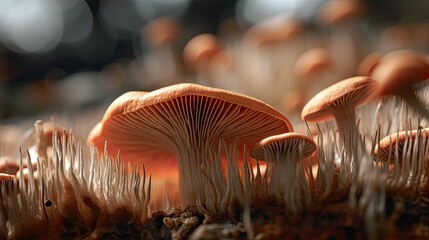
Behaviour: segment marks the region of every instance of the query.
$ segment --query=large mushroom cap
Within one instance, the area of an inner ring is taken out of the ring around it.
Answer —
[[[403,153],[405,141],[408,140],[410,145],[408,146],[413,146],[416,139],[419,136],[421,139],[426,138],[426,142],[429,137],[429,128],[425,128],[425,129],[409,131],[401,131],[397,133],[392,134],[383,138],[375,148],[373,153],[380,156],[380,161],[385,162],[389,162],[389,150],[390,152],[390,163],[393,163],[395,158],[396,152],[396,144],[398,144],[398,148],[397,150],[398,154],[398,158],[401,162]]]
[[[267,160],[265,161],[270,161],[270,159],[266,159],[266,153],[275,153],[283,155],[288,155],[295,156],[296,160],[302,157],[302,159],[307,157],[311,155],[316,149],[316,145],[314,141],[309,137],[299,133],[291,132],[278,135],[271,136],[264,139],[260,141],[253,146],[251,150],[251,155],[253,158]]]
[[[371,77],[373,78],[381,83],[380,91],[379,95],[395,95],[407,89],[414,84],[425,80],[429,78],[429,63],[425,60],[425,56],[414,50],[405,49],[407,50],[400,50],[389,53],[383,56],[371,72]]]
[[[301,118],[306,121],[311,122],[316,122],[328,120],[334,118],[333,112],[348,108],[354,108],[362,105],[369,101],[375,94],[379,86],[378,82],[369,77],[363,76],[349,78],[334,84],[315,95],[304,107],[302,111]]]
[[[167,169],[177,169],[173,154],[177,156],[181,148],[180,144],[186,144],[206,148],[217,147],[220,140],[228,142],[236,141],[252,144],[268,136],[293,131],[292,126],[286,117],[270,106],[254,98],[224,90],[186,83],[169,86],[149,93],[141,92],[130,92],[119,97],[109,106],[100,124],[96,126],[88,138],[88,143],[93,143],[99,150],[103,149],[104,143],[107,139],[109,151],[114,152],[120,150],[121,160],[145,164],[146,170],[154,175],[163,175]],[[202,144],[202,140],[210,142]],[[212,149],[202,149],[208,151]]]

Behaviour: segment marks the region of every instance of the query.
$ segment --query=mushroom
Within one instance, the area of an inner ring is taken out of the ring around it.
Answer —
[[[144,163],[147,171],[152,173],[153,178],[165,176],[165,172],[179,172],[179,187],[182,205],[195,204],[197,196],[204,201],[204,188],[203,184],[204,176],[201,170],[201,166],[211,151],[217,150],[220,140],[224,141],[227,145],[234,142],[238,144],[245,143],[252,144],[267,136],[294,130],[287,118],[270,106],[256,99],[224,90],[186,83],[169,86],[149,93],[141,92],[128,92],[116,99],[108,108],[102,120],[93,130],[87,140],[88,144],[93,143],[99,150],[103,149],[106,140],[111,151],[120,151],[121,160],[136,163]]]
[[[271,136],[264,139],[254,145],[251,150],[251,156],[259,160],[264,160],[272,164],[270,180],[271,192],[280,199],[284,199],[286,203],[286,207],[296,210],[297,207],[302,201],[301,197],[306,193],[304,188],[307,184],[304,172],[303,164],[297,164],[297,161],[308,157],[316,150],[316,144],[311,138],[303,134],[290,132],[278,135]]]
[[[323,90],[314,96],[304,107],[301,114],[302,119],[309,122],[314,122],[327,121],[335,118],[340,135],[346,134],[345,130],[349,129],[350,127],[356,130],[355,118],[355,108],[363,105],[369,101],[377,92],[379,88],[379,83],[370,77],[362,76],[357,76],[340,81]]]
[[[428,142],[429,138],[429,128],[421,129],[407,131],[409,130],[397,132],[383,138],[374,149],[375,161],[380,161],[383,163],[388,163],[385,169],[393,166],[393,176],[390,182],[392,186],[400,188],[409,184],[419,187],[422,177],[429,169],[428,160],[429,146]],[[429,183],[426,183],[425,189],[429,190]]]
[[[301,114],[302,119],[309,122],[320,122],[335,119],[338,128],[339,136],[340,146],[345,148],[346,157],[351,158],[353,153],[352,149],[356,147],[361,148],[359,151],[364,149],[359,140],[359,146],[353,146],[354,142],[358,136],[358,130],[356,124],[355,108],[356,108],[365,104],[375,96],[379,87],[379,83],[370,77],[363,76],[359,76],[346,79],[334,84],[315,95],[304,107]]]
[[[183,58],[186,64],[191,67],[194,71],[196,75],[196,82],[204,85],[208,85],[213,86],[213,80],[210,74],[210,61],[217,53],[223,49],[221,42],[215,35],[211,34],[201,34],[196,36],[189,40],[185,47],[183,51]]]
[[[38,185],[39,181],[39,176],[38,171],[34,169],[35,170],[31,170],[28,168],[23,168],[21,172],[21,170],[19,170],[12,176],[15,176],[18,181],[22,181],[20,180],[23,179],[26,185],[28,185],[28,182],[30,178],[30,173],[31,175],[33,180],[31,181],[34,181],[34,184]],[[22,177],[21,176],[22,174]]]
[[[414,85],[429,78],[429,63],[426,61],[425,56],[414,50],[405,49],[407,50],[400,50],[389,53],[383,56],[378,62],[371,72],[370,76],[380,82],[380,90],[379,94],[382,96],[389,95],[394,95],[400,97],[419,113],[424,118],[429,119],[429,112],[424,103],[418,97],[415,92]]]

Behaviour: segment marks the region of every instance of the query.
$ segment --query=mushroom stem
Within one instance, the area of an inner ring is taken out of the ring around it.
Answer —
[[[367,167],[366,162],[360,162],[360,158],[365,152],[365,148],[359,133],[358,127],[355,122],[356,116],[355,110],[353,109],[344,108],[343,112],[336,112],[335,110],[333,114],[337,124],[339,136],[340,149],[344,148],[344,161],[341,162],[340,173],[343,177],[338,178],[346,181],[339,184],[343,185],[347,186],[350,182],[348,181],[353,181],[357,180],[358,175]],[[352,173],[350,176],[350,172]]]
[[[337,126],[339,134],[340,142],[340,147],[344,147],[344,150],[346,154],[346,157],[353,158],[353,150],[354,148],[353,143],[357,142],[358,146],[358,152],[363,150],[363,146],[361,141],[354,141],[358,136],[359,131],[357,126],[355,122],[356,114],[354,109],[349,109],[345,108],[340,112],[333,111],[333,113]]]
[[[203,160],[207,157],[205,153],[209,151],[203,149],[201,146],[197,146],[193,147],[188,144],[188,148],[179,149],[180,153],[176,156],[180,156],[177,162],[178,164],[180,181],[179,179],[179,190],[181,194],[181,204],[185,207],[189,204],[194,204],[196,201],[197,196],[203,204],[205,201],[205,194],[204,185],[200,183],[204,182],[204,175],[201,169],[201,165],[203,164]]]

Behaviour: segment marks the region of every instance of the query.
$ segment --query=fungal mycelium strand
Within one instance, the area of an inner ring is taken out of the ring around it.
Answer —
[[[144,167],[142,173],[135,168],[129,173],[125,165],[116,157],[111,157],[105,153],[104,159],[99,159],[95,149],[91,146],[89,159],[84,155],[81,143],[77,143],[71,135],[67,140],[64,134],[60,140],[55,133],[53,137],[52,157],[42,163],[37,157],[37,168],[33,169],[30,155],[27,160],[29,170],[28,181],[25,181],[23,173],[24,165],[21,156],[20,161],[21,178],[0,183],[1,202],[3,211],[0,211],[1,237],[9,239],[36,238],[72,238],[86,236],[97,238],[104,236],[123,236],[135,234],[141,231],[142,225],[147,219],[151,187],[151,178],[145,175]],[[34,181],[34,173],[37,169],[39,181]]]

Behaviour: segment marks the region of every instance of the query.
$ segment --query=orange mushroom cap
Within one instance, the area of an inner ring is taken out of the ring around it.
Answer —
[[[254,145],[251,150],[251,156],[257,159],[261,159],[268,161],[272,161],[272,159],[266,159],[266,153],[273,154],[278,154],[282,156],[294,156],[298,161],[300,157],[303,159],[311,155],[316,149],[316,145],[314,141],[309,137],[303,134],[292,132],[271,136],[264,139]]]
[[[382,54],[378,52],[374,52],[366,56],[360,63],[357,69],[357,72],[359,75],[370,76],[372,72],[382,57]]]
[[[302,119],[309,122],[316,122],[329,120],[335,117],[333,113],[347,109],[353,109],[366,103],[377,93],[379,87],[379,83],[370,77],[362,76],[349,78],[334,84],[315,95],[304,107],[301,114]]]

